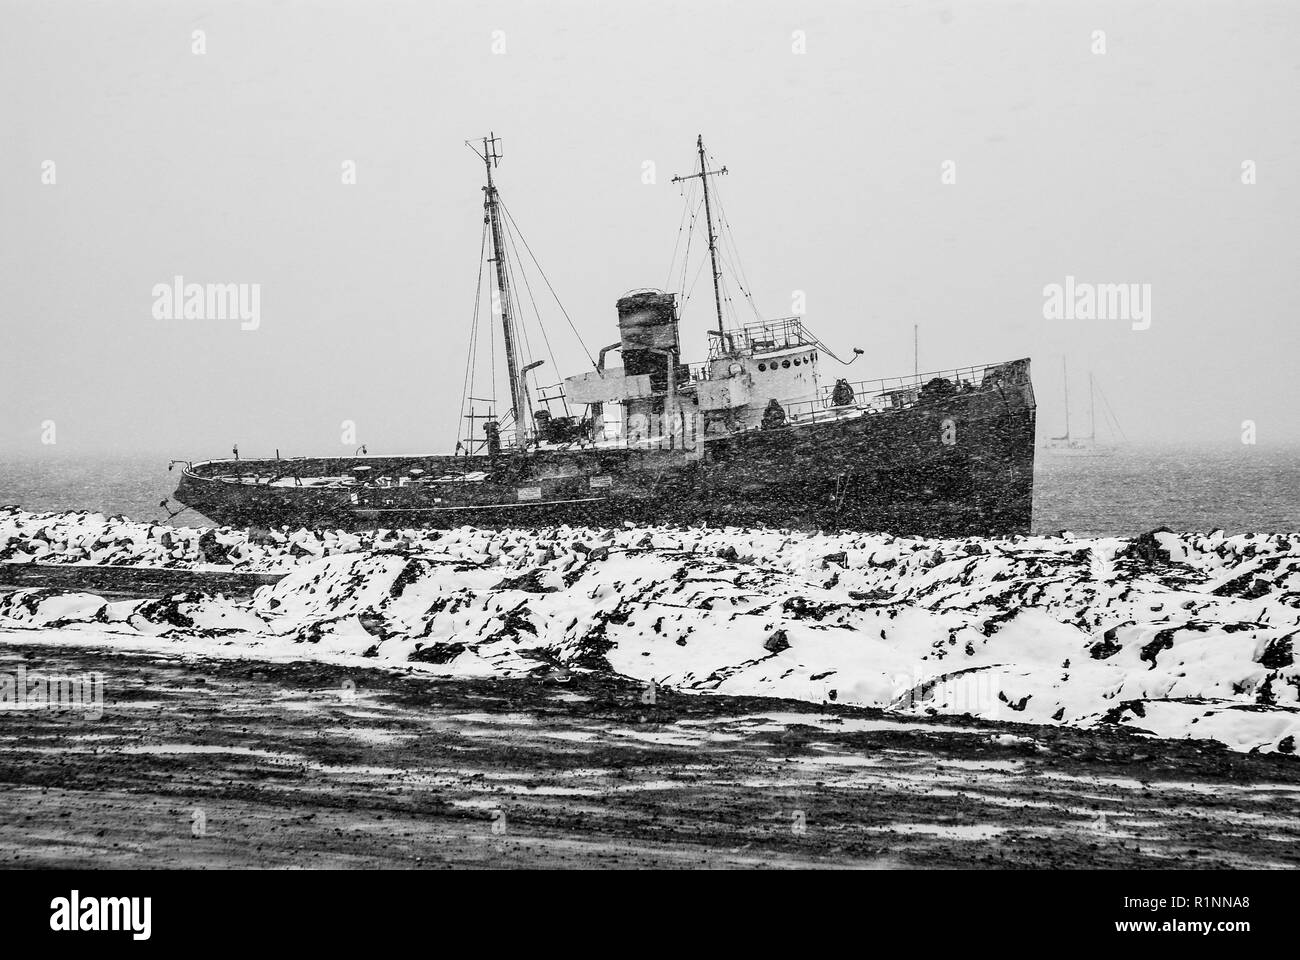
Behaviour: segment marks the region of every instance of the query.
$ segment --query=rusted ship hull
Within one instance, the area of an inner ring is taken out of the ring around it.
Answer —
[[[278,460],[206,461],[186,468],[176,498],[213,521],[239,527],[416,527],[665,524],[756,525],[809,529],[851,529],[933,536],[1026,534],[1031,527],[1035,413],[1027,359],[995,367],[980,389],[895,410],[835,417],[706,439],[701,449],[569,448],[465,457],[373,457]],[[393,477],[392,483],[313,486],[299,478],[346,477],[361,465],[371,478]],[[484,475],[473,482],[438,477]]]

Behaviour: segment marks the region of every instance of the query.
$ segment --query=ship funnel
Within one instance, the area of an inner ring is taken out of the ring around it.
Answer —
[[[677,361],[680,357],[676,295],[655,290],[644,290],[631,293],[617,300],[622,357],[625,371],[629,375],[649,374],[655,390],[665,389],[667,376],[664,354],[669,352]]]

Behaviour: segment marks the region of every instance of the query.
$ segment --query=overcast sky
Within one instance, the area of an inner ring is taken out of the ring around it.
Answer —
[[[683,205],[671,175],[691,171],[697,132],[730,172],[721,185],[734,238],[762,314],[789,315],[795,290],[806,292],[807,324],[841,354],[862,346],[854,379],[911,373],[913,324],[917,324],[923,370],[1032,356],[1041,434],[1061,428],[1061,356],[1069,356],[1077,422],[1086,421],[1086,373],[1093,370],[1131,438],[1237,440],[1243,420],[1255,420],[1260,443],[1300,441],[1300,123],[1300,4],[1251,2],[651,2],[112,2],[4,0],[0,5],[0,451],[42,453],[43,423],[54,422],[59,452],[146,451],[198,458],[226,453],[344,453],[341,422],[351,420],[371,452],[449,452],[454,441],[478,265],[483,169],[463,142],[492,130],[503,138],[500,190],[592,352],[617,338],[614,300],[631,288],[665,285]],[[180,274],[189,282],[261,284],[260,328],[242,331],[237,320],[156,319],[152,289]],[[1150,329],[1122,320],[1045,320],[1043,288],[1072,275],[1080,282],[1151,284]],[[702,359],[712,304],[701,285],[682,318],[687,359]],[[586,360],[561,318],[548,331],[563,373],[581,372]]]

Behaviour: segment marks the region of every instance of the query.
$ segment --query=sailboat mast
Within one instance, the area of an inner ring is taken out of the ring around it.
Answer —
[[[505,250],[503,243],[497,193],[494,183],[492,170],[495,163],[499,163],[500,155],[497,150],[500,139],[490,136],[483,139],[483,154],[487,176],[487,185],[484,189],[485,197],[485,216],[491,232],[499,304],[503,329],[512,407],[516,434],[522,448],[526,429],[523,390],[523,385],[520,378],[514,340],[513,317]]]
[[[1065,434],[1063,439],[1069,440],[1070,436],[1069,413],[1068,380],[1068,371],[1065,358],[1063,356],[1063,388],[1065,404]]]
[[[1090,404],[1090,430],[1089,439],[1095,442],[1096,437],[1095,424],[1095,391],[1093,379],[1093,375],[1090,371],[1089,376]]]
[[[715,235],[712,222],[708,175],[704,148],[701,133],[697,138],[697,145],[701,168],[701,178],[703,185],[703,191],[709,247],[713,276],[713,281],[718,328],[719,334],[724,334],[724,329],[720,291],[720,274],[718,266]]]

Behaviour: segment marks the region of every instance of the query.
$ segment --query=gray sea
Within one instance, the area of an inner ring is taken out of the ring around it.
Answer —
[[[1133,444],[1115,448],[1111,456],[1085,457],[1055,455],[1043,450],[1037,451],[1034,532],[1052,534],[1066,529],[1080,535],[1134,535],[1163,525],[1179,531],[1300,532],[1300,447],[1230,445],[1214,446],[1148,446]],[[173,493],[178,475],[168,471],[166,456],[124,455],[87,456],[60,453],[48,452],[0,457],[0,504],[16,504],[33,511],[89,510],[166,523],[168,513],[158,504]],[[203,525],[206,521],[187,510],[171,522],[186,525]]]

